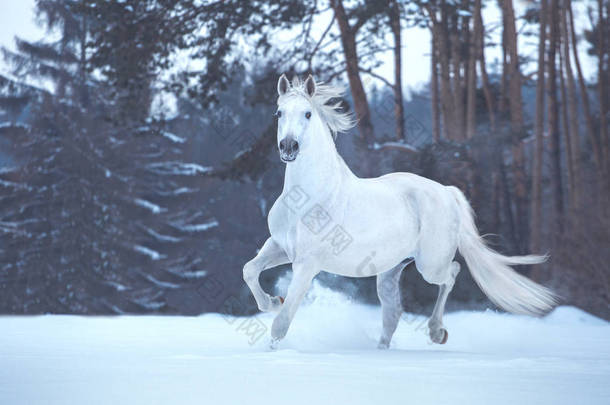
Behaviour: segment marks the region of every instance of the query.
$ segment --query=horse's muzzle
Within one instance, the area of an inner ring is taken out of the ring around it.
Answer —
[[[280,141],[279,148],[280,157],[283,162],[291,162],[295,160],[298,154],[299,150],[299,145],[297,141],[290,137],[286,137]]]

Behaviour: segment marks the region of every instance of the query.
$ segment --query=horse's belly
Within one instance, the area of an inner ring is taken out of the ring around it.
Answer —
[[[355,207],[350,211],[350,220],[340,222],[319,240],[320,246],[318,258],[324,271],[347,276],[362,277],[374,275],[388,270],[407,258],[413,256],[417,240],[417,225],[404,207],[392,206],[385,210],[377,210],[372,213],[368,210],[361,210]]]
[[[405,259],[409,257],[413,256],[414,244],[409,241],[401,232],[391,232],[391,230],[382,237],[373,237],[360,235],[354,238],[348,246],[339,253],[337,249],[331,250],[331,254],[326,254],[320,257],[320,264],[324,271],[346,276],[359,277],[365,277],[375,275],[387,271]]]

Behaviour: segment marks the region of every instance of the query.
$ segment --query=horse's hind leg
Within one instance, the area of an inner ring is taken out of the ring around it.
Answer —
[[[382,311],[382,323],[383,331],[378,346],[381,349],[387,349],[389,345],[403,311],[400,298],[399,283],[401,272],[405,265],[401,263],[397,266],[386,272],[377,275],[377,294],[381,303]]]
[[[460,270],[460,266],[458,262],[453,261],[450,265],[450,277],[447,282],[439,285],[439,294],[432,314],[428,322],[430,338],[434,343],[445,344],[449,336],[447,330],[443,328],[442,319],[447,299],[455,283],[455,279]]]

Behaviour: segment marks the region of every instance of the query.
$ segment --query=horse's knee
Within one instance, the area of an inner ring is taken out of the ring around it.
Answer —
[[[260,270],[258,266],[252,261],[249,261],[244,265],[243,270],[243,278],[246,283],[249,283],[254,281],[257,280],[260,274]]]

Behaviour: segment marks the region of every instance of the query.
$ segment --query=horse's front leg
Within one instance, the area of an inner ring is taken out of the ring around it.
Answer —
[[[282,305],[282,301],[280,297],[272,297],[263,290],[260,285],[259,278],[261,272],[270,268],[284,264],[289,263],[289,259],[283,249],[270,238],[268,238],[255,258],[246,263],[243,269],[243,277],[253,294],[258,306],[261,311],[277,311]]]
[[[311,264],[293,263],[293,275],[286,297],[286,299],[279,313],[274,320],[271,329],[271,348],[275,349],[280,340],[284,338],[293,319],[298,307],[309,288],[313,279],[319,272],[316,267]]]

